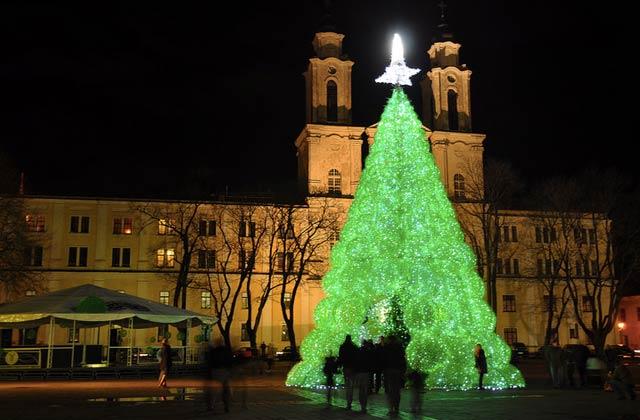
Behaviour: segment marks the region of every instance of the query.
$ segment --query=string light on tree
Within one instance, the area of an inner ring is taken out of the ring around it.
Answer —
[[[419,71],[405,66],[400,39],[394,45],[391,64],[377,81],[395,85],[384,111],[338,243],[332,248],[330,269],[323,279],[324,298],[317,306],[314,313],[315,329],[308,334],[301,346],[302,361],[291,370],[287,379],[287,385],[313,387],[324,384],[322,369],[324,358],[330,354],[337,355],[339,347],[347,334],[361,338],[375,338],[388,332],[391,324],[393,331],[406,330],[409,367],[427,373],[427,387],[447,389],[469,389],[477,386],[478,376],[474,366],[474,346],[480,342],[487,353],[488,373],[485,377],[485,386],[496,389],[525,386],[520,371],[510,364],[510,348],[495,332],[495,315],[484,300],[484,285],[476,270],[475,256],[467,244],[442,182],[420,121],[400,84],[411,84],[409,77]]]

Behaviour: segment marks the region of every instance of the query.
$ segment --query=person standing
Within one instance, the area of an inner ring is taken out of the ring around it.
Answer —
[[[347,404],[346,408],[350,411],[352,404],[355,379],[355,371],[356,359],[358,355],[358,349],[353,342],[351,335],[347,335],[344,340],[339,349],[338,363],[342,366],[345,386]]]
[[[401,384],[403,380],[406,369],[406,358],[405,351],[402,345],[395,336],[390,336],[384,347],[384,371],[385,383],[388,387],[387,392],[387,396],[390,410],[388,415],[397,416],[399,412],[400,396]]]
[[[483,377],[488,371],[487,367],[487,363],[485,353],[480,343],[478,343],[475,348],[475,367],[479,374],[479,389],[484,391],[483,382]]]
[[[171,352],[171,348],[168,342],[167,338],[163,338],[161,344],[159,351],[160,360],[159,363],[160,372],[159,379],[159,387],[166,388],[167,386],[167,379],[168,373],[172,366]]]

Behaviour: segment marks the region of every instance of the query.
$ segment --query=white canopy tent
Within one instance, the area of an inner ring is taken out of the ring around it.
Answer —
[[[106,325],[132,329],[149,328],[161,325],[171,325],[178,328],[190,328],[204,324],[213,325],[217,318],[163,304],[89,284],[61,290],[38,296],[30,297],[18,302],[0,305],[0,328],[32,328],[49,324],[47,367],[51,367],[54,324],[70,328],[74,335],[77,328],[94,328]],[[128,358],[131,365],[131,350]],[[73,354],[74,338],[71,344]],[[134,345],[130,342],[130,348]]]

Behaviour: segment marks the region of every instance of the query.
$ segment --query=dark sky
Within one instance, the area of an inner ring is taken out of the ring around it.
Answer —
[[[304,124],[304,80],[302,75],[312,54],[311,41],[325,10],[321,1],[226,3],[224,13],[216,2],[184,3],[86,2],[70,5],[18,2],[0,5],[0,38],[3,44],[0,65],[0,150],[27,174],[27,193],[128,196],[168,195],[194,185],[206,192],[247,189],[264,190],[267,186],[295,180],[296,168],[294,141]],[[624,11],[575,1],[557,2],[471,1],[449,0],[446,19],[461,45],[462,60],[472,71],[473,131],[487,134],[486,155],[511,161],[530,182],[543,176],[574,173],[589,165],[615,166],[624,173],[637,176],[635,155],[622,149],[635,140],[632,87],[636,79],[630,58],[634,51]],[[353,125],[369,125],[378,121],[391,87],[374,83],[388,62],[390,41],[395,31],[403,36],[407,65],[427,69],[427,50],[440,18],[436,1],[366,1],[341,0],[331,9],[338,31],[346,35],[343,50],[353,61]],[[419,82],[424,72],[414,78],[414,86],[405,88],[419,111]]]

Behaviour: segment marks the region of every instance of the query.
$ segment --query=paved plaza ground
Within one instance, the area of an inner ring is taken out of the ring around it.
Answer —
[[[213,411],[206,411],[201,379],[171,378],[168,390],[159,389],[155,380],[37,381],[0,382],[0,420],[43,419],[164,419],[197,420],[213,418],[246,419],[309,419],[314,420],[388,418],[384,393],[371,395],[368,414],[360,414],[357,400],[353,403],[354,411],[346,411],[343,390],[338,391],[333,406],[327,407],[324,394],[320,392],[284,387],[285,368],[270,374],[250,376],[236,379],[233,384],[233,403],[228,414],[218,402]],[[537,419],[640,419],[640,400],[632,401],[628,400],[618,401],[614,393],[603,391],[601,386],[592,385],[582,389],[551,389],[540,362],[532,362],[522,367],[529,386],[523,390],[449,392],[428,390],[423,396],[423,409],[421,415],[410,415],[408,404],[409,396],[406,391],[402,394],[401,412],[398,419],[514,419],[518,420]]]

